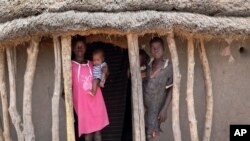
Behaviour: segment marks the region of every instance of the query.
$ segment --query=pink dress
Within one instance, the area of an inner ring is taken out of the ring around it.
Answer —
[[[102,94],[101,89],[98,87],[96,94],[96,96],[92,96],[88,93],[92,88],[93,75],[92,71],[93,65],[89,60],[87,64],[80,64],[74,61],[72,61],[72,70],[73,100],[73,105],[78,117],[78,132],[80,137],[83,134],[87,134],[102,130],[103,128],[109,124],[109,122],[106,108],[104,100]]]

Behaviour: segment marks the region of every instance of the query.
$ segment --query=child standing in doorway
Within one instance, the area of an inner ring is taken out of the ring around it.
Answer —
[[[74,109],[77,115],[78,123],[78,133],[79,137],[84,134],[85,141],[102,141],[101,134],[101,130],[106,127],[109,123],[108,115],[103,97],[102,92],[99,86],[96,87],[96,91],[95,96],[88,95],[91,90],[92,92],[92,86],[94,78],[92,71],[93,71],[93,62],[85,59],[86,45],[86,41],[84,37],[80,35],[73,37],[72,48],[73,53],[72,60],[72,87],[73,103]],[[108,73],[104,73],[106,79]]]

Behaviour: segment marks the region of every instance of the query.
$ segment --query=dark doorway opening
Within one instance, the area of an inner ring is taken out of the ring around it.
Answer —
[[[112,44],[100,42],[94,42],[87,45],[87,49],[85,57],[89,60],[92,60],[92,52],[96,49],[102,49],[105,54],[105,62],[107,62],[109,68],[110,74],[105,84],[105,88],[102,89],[103,95],[106,105],[108,113],[110,124],[102,131],[102,135],[103,141],[132,141],[132,137],[131,102],[131,83],[128,77],[128,70],[129,66],[128,53],[127,49],[123,49],[119,47]],[[77,118],[75,118],[76,141],[84,141],[84,137],[78,138],[77,131]]]

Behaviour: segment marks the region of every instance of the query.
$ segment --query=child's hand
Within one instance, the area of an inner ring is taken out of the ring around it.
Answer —
[[[158,118],[159,122],[165,122],[167,118],[167,111],[163,109],[162,111],[161,109],[161,113],[160,111]]]

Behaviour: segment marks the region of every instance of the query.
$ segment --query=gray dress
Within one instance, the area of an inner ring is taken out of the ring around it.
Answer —
[[[173,81],[173,76],[172,63],[166,59],[165,58],[165,63],[153,78],[150,77],[151,72],[152,70],[151,61],[147,67],[147,76],[143,81],[143,92],[144,104],[146,109],[145,116],[145,121],[146,131],[147,135],[151,135],[155,130],[156,132],[161,131],[160,126],[160,124],[158,118],[160,112],[165,103],[169,89],[166,89],[166,86],[172,85]]]

